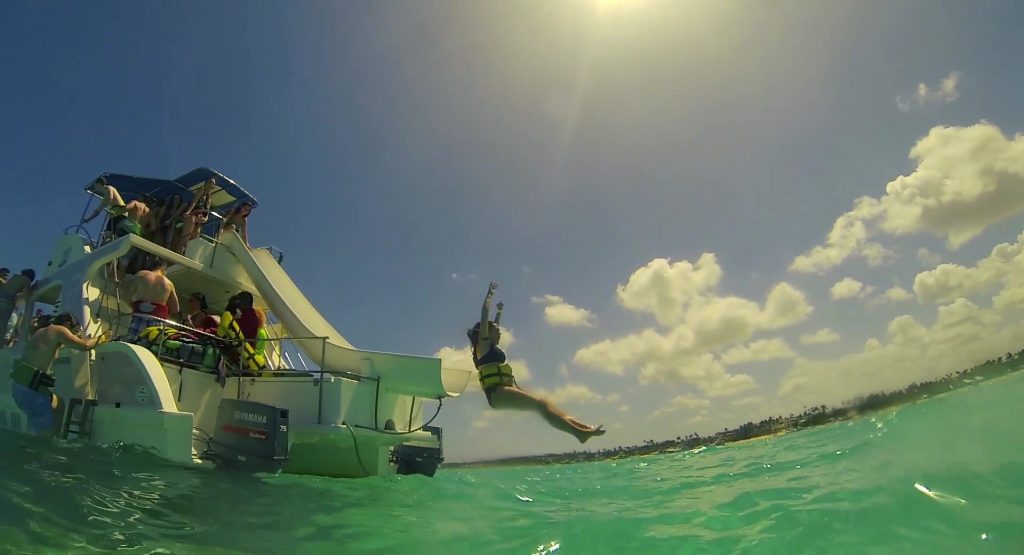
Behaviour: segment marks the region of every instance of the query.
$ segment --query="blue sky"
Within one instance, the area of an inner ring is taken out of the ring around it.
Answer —
[[[81,214],[83,183],[105,171],[171,178],[203,164],[227,174],[261,200],[249,232],[253,244],[274,244],[286,252],[286,270],[353,344],[370,349],[457,357],[489,280],[499,280],[513,342],[507,351],[530,370],[523,387],[548,391],[574,414],[612,427],[596,448],[702,432],[931,375],[943,365],[909,363],[912,340],[971,343],[964,358],[1024,340],[1005,300],[1016,287],[1011,265],[979,264],[998,243],[1017,244],[1023,149],[1013,137],[1024,129],[1019,92],[1024,84],[1024,11],[1017,2],[863,4],[581,0],[556,2],[305,3],[191,2],[7,3],[0,27],[0,57],[6,80],[0,91],[0,162],[5,170],[4,225],[20,237],[0,248],[0,265],[43,266],[55,236]],[[477,391],[447,403],[442,419],[453,460],[573,449],[576,445],[534,417],[491,413]],[[854,242],[839,264],[806,273],[792,269],[794,260],[816,247],[862,195],[879,201],[850,218],[870,236]],[[779,283],[787,286],[790,314],[754,314]],[[720,278],[702,283],[688,270],[705,253],[712,253]],[[952,250],[948,242],[959,217],[982,229]],[[852,297],[833,299],[831,289],[845,277],[864,284]],[[826,327],[839,337],[828,344],[804,344],[799,338]],[[755,342],[779,358],[734,362]],[[914,195],[888,195],[886,187],[904,175]],[[954,333],[938,324],[974,318],[979,326]],[[897,302],[878,298],[895,285],[914,297]],[[917,211],[929,192],[947,192],[931,210]],[[922,143],[924,173],[908,155]],[[1002,197],[978,199],[971,191],[995,189]],[[882,248],[874,267],[859,252]],[[918,335],[908,316],[936,335]]]

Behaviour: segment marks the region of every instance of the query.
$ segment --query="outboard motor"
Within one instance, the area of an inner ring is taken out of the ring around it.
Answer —
[[[256,402],[233,399],[222,399],[219,405],[216,426],[209,446],[214,459],[226,466],[256,472],[279,472],[288,458],[288,435],[289,425],[288,410]]]
[[[394,447],[390,460],[397,465],[396,472],[401,475],[420,474],[430,477],[434,476],[439,466],[444,461],[441,443],[441,427],[430,426],[422,428],[438,438],[438,447],[424,446],[413,444],[401,444]]]

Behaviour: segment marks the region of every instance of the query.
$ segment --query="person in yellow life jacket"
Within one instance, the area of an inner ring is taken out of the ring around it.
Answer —
[[[531,394],[518,387],[505,353],[498,347],[501,333],[499,324],[503,307],[502,303],[498,303],[498,311],[494,321],[489,320],[490,302],[498,283],[491,282],[483,303],[480,321],[467,331],[467,336],[471,344],[473,361],[479,373],[479,381],[491,408],[502,410],[526,410],[538,413],[554,428],[572,435],[582,444],[592,437],[605,434],[605,430],[600,426],[595,427],[579,422],[554,406],[551,402]]]
[[[240,294],[231,298],[222,316],[217,332],[218,337],[224,338],[236,346],[234,351],[228,354],[228,360],[244,372],[258,372],[267,368],[265,353],[256,351],[256,340],[259,336],[257,329],[250,338],[243,330],[241,318],[238,314],[243,311],[240,306]]]

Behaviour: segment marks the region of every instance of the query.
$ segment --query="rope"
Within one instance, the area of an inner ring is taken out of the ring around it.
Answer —
[[[364,465],[359,451],[358,444],[352,425],[346,425],[347,428],[352,436],[357,461],[360,467],[364,474],[364,477],[369,477],[370,473],[366,469]]]

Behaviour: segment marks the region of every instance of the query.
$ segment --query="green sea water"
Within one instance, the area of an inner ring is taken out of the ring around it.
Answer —
[[[986,382],[892,410],[779,437],[694,451],[573,465],[496,468],[442,469],[433,480],[419,476],[349,480],[296,476],[248,477],[221,472],[177,468],[133,449],[76,445],[7,434],[0,436],[0,553],[89,553],[126,550],[132,553],[318,553],[501,554],[856,553],[1024,553],[1024,378],[1023,374]]]

